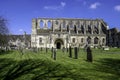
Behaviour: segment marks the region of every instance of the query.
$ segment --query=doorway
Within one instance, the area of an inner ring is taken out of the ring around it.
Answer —
[[[56,39],[55,44],[55,45],[57,49],[61,49],[63,45],[63,40],[61,39]]]
[[[56,43],[56,48],[59,49],[61,49],[61,43],[59,42]]]

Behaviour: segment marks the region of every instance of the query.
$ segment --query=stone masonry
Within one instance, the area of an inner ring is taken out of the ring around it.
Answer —
[[[106,23],[101,19],[82,19],[74,18],[76,19],[68,18],[36,18],[32,19],[32,25],[31,42],[31,47],[44,48],[55,48],[60,49],[64,47],[67,48],[70,46],[73,47],[80,47],[82,48],[86,46],[87,45],[92,46],[90,47],[106,46],[106,32],[108,29],[108,27]]]

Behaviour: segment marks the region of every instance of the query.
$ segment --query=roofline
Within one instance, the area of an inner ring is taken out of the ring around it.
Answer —
[[[58,18],[53,18],[49,17],[51,18],[45,17],[41,17],[37,18],[31,18],[34,19],[38,19],[51,20],[104,20],[100,18],[93,19],[91,18],[92,19],[84,18],[64,18],[66,17]]]

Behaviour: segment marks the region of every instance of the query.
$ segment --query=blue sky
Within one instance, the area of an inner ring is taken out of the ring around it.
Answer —
[[[8,25],[11,34],[23,34],[24,30],[25,31],[30,34],[31,32],[31,26],[32,18],[44,17],[51,18],[83,18],[90,19],[90,18],[94,19],[99,18],[104,19],[105,22],[107,22],[108,26],[111,28],[115,27],[119,29],[120,31],[120,0],[0,0],[0,15],[8,19]]]

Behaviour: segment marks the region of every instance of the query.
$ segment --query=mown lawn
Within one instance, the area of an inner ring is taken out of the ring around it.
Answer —
[[[69,58],[68,55],[70,55],[66,52],[64,52],[64,53],[60,50],[57,51],[57,60],[53,60],[51,57],[51,53],[50,49],[47,54],[44,49],[44,51],[40,51],[37,53],[35,53],[31,51],[24,51],[24,52],[23,56],[19,51],[11,51],[4,53],[0,53],[0,80],[120,80],[120,49],[118,48],[112,48],[108,51],[104,51],[101,49],[92,49],[93,57],[93,62],[91,63],[86,61],[86,52],[82,49],[79,50],[79,57],[78,59],[74,59],[74,50],[72,54],[73,58]]]

